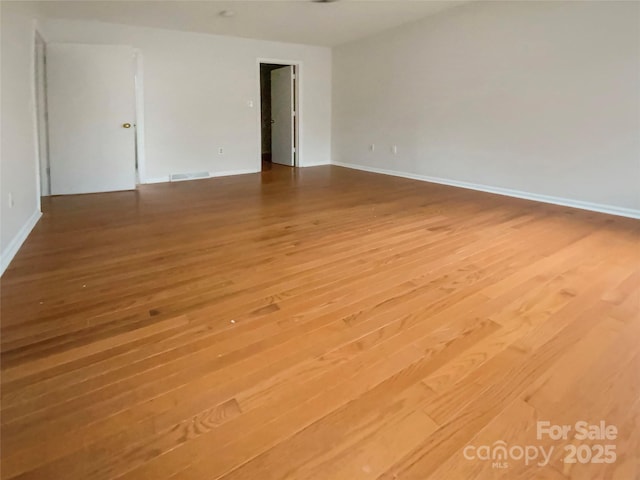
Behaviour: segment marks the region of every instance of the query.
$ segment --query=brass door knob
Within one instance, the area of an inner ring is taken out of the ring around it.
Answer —
[[[127,129],[131,127],[131,124],[129,123],[125,123],[121,126],[124,128],[128,128]]]

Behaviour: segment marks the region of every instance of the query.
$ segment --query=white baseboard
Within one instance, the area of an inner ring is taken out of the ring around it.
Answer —
[[[36,211],[27,221],[15,236],[2,254],[0,260],[0,275],[2,275],[13,259],[35,226],[42,215],[41,211]]]
[[[318,163],[312,163],[301,165],[299,166],[302,168],[312,167],[329,165],[332,163],[328,162],[320,162]]]
[[[144,179],[139,183],[144,184],[145,184],[166,183],[170,181],[169,176],[162,176],[164,177],[148,178]]]
[[[378,168],[355,164],[339,162],[334,161],[332,164],[338,166],[375,173],[401,177],[411,179],[468,189],[546,203],[603,213],[637,219],[640,219],[640,210],[603,204],[594,203],[521,191],[447,179]]]
[[[217,177],[237,175],[251,174],[256,173],[260,173],[260,169],[256,170],[257,169],[246,169],[242,170],[233,170],[217,172],[210,172],[210,176],[213,177]]]
[[[233,170],[213,172],[209,172],[209,177],[194,178],[182,179],[177,181],[183,182],[181,181],[202,180],[207,178],[211,178],[227,176],[249,174],[255,173],[259,173],[261,170],[249,169],[243,169],[241,170]],[[169,176],[162,176],[164,177],[148,178],[141,182],[143,184],[169,183],[171,181]]]

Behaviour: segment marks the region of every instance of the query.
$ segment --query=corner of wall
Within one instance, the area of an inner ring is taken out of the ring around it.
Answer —
[[[1,167],[3,175],[2,190],[11,190],[15,193],[16,204],[8,206],[3,202],[5,197],[0,198],[3,214],[1,226],[3,239],[0,251],[0,276],[4,273],[41,217],[37,120],[35,108],[35,47],[37,27],[37,11],[27,3],[13,2],[10,6],[2,4],[3,49],[2,62],[2,93],[4,97],[10,87],[14,102],[3,102],[2,116],[13,118],[11,123],[3,122],[0,134],[2,138]]]

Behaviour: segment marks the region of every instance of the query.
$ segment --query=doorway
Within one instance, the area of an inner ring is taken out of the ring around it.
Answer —
[[[262,171],[268,171],[276,164],[292,167],[298,166],[299,151],[298,146],[299,117],[298,98],[298,68],[297,64],[279,63],[266,63],[260,62],[260,100],[261,150]]]

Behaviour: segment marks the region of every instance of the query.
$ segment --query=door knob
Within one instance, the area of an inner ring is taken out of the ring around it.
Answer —
[[[276,121],[272,119],[270,122],[272,124],[276,123],[274,122]]]
[[[129,123],[125,123],[121,126],[124,128],[128,128],[127,129],[131,127],[131,124]]]

